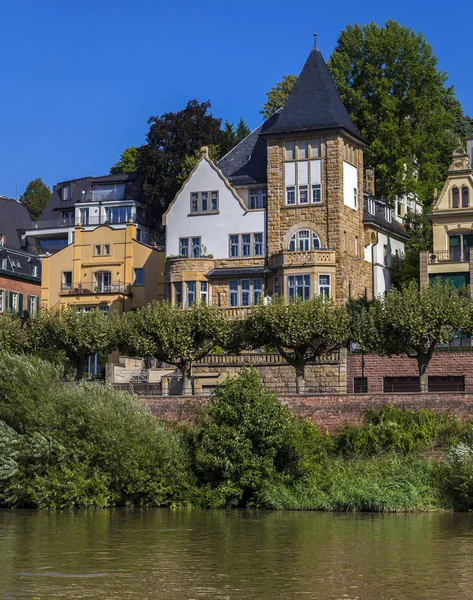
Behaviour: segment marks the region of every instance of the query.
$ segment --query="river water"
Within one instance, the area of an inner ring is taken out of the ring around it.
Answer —
[[[290,600],[294,599],[347,600],[398,600],[473,599],[473,514],[438,514],[394,515],[245,511],[177,511],[154,509],[118,509],[69,512],[0,511],[0,595],[2,599],[25,598],[44,599],[67,598],[165,600],[227,599],[232,600]]]

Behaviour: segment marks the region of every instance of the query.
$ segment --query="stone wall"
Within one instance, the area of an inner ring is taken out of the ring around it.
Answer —
[[[418,377],[417,361],[404,356],[383,357],[376,355],[366,354],[364,358],[364,375],[368,380],[368,393],[374,393],[383,392],[383,383],[384,377]],[[435,352],[432,358],[428,370],[428,376],[465,376],[465,390],[473,390],[473,352],[450,351],[452,352]],[[353,392],[353,378],[362,376],[362,354],[349,354],[347,360],[347,392]]]
[[[299,417],[309,419],[319,426],[321,430],[333,433],[341,429],[346,423],[359,424],[363,422],[364,414],[367,409],[380,408],[389,403],[399,408],[414,410],[425,408],[438,412],[449,412],[456,415],[460,419],[473,418],[473,394],[467,393],[419,393],[417,394],[372,394],[360,395],[356,394],[340,395],[279,395],[280,402],[288,406]],[[203,397],[167,397],[163,398],[148,398],[143,401],[157,417],[166,420],[181,422],[194,422],[200,409],[209,401]]]

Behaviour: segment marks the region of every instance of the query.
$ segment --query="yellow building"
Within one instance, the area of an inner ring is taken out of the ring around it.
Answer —
[[[74,242],[53,255],[43,258],[42,269],[41,303],[44,308],[59,307],[63,305],[73,305],[80,311],[87,312],[93,308],[107,312],[112,311],[123,312],[139,308],[155,299],[162,300],[165,296],[164,271],[164,252],[136,240],[136,224],[129,222],[124,229],[113,229],[107,225],[101,226],[91,231],[86,231],[80,226],[74,229]]]
[[[473,170],[469,162],[468,154],[459,146],[453,153],[447,180],[440,194],[434,203],[431,217],[433,228],[433,248],[431,252],[422,252],[420,259],[420,276],[422,285],[427,285],[429,281],[438,278],[451,281],[457,286],[470,284],[473,276],[473,241]]]

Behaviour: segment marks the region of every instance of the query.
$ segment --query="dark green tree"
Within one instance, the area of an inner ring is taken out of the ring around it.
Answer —
[[[132,146],[126,149],[121,155],[119,160],[112,166],[110,170],[110,174],[115,174],[132,172],[136,171],[136,160],[138,153],[138,148]]]
[[[236,129],[236,143],[239,143],[241,141],[251,133],[250,129],[241,116]]]
[[[283,76],[281,82],[279,82],[266,93],[267,98],[267,102],[263,105],[263,109],[259,112],[267,119],[278,110],[283,107],[296,82],[298,77],[292,74]]]
[[[136,163],[138,176],[148,203],[151,218],[158,233],[162,234],[161,218],[180,187],[178,179],[186,158],[192,155],[203,146],[219,146],[219,157],[226,153],[231,147],[227,136],[221,128],[221,120],[209,113],[210,101],[200,102],[195,99],[188,102],[187,106],[182,110],[149,118],[150,129],[146,137],[146,143],[138,149],[138,154]]]
[[[41,178],[37,178],[29,182],[24,193],[20,197],[20,202],[27,207],[31,218],[34,222],[38,219],[42,212],[51,195],[51,192],[48,186],[42,182]]]
[[[359,131],[371,143],[365,152],[365,162],[376,168],[376,188],[378,196],[389,201],[408,192],[416,194],[423,202],[431,203],[434,188],[442,186],[455,141],[455,129],[465,124],[465,117],[451,87],[446,87],[447,75],[438,69],[436,56],[422,35],[389,19],[381,28],[373,22],[366,25],[350,25],[340,33],[337,44],[330,58],[328,66],[342,99]]]

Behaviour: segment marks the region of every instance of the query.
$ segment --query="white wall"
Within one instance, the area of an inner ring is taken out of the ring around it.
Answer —
[[[205,159],[200,162],[190,179],[178,195],[167,214],[166,237],[166,255],[179,255],[179,237],[201,237],[201,244],[206,247],[208,254],[213,254],[214,258],[225,258],[229,256],[229,234],[263,232],[265,240],[265,210],[249,211],[245,210],[214,168]],[[190,194],[195,191],[219,191],[219,214],[189,216],[190,210]]]
[[[358,197],[358,207],[362,201],[363,203],[363,197],[360,198],[360,194],[358,188],[358,181],[357,168],[350,164],[344,161],[343,166],[343,178],[344,200],[344,204],[352,208],[359,208],[355,207],[354,198],[354,189],[356,188],[358,191],[357,195]]]
[[[405,247],[404,242],[390,236],[385,232],[378,231],[378,244],[370,244],[365,247],[365,259],[369,262],[374,262],[374,288],[373,292],[375,297],[389,291],[391,282],[389,267],[391,266],[392,258],[398,249],[399,256],[403,256]],[[387,265],[384,265],[384,246],[387,245]]]

